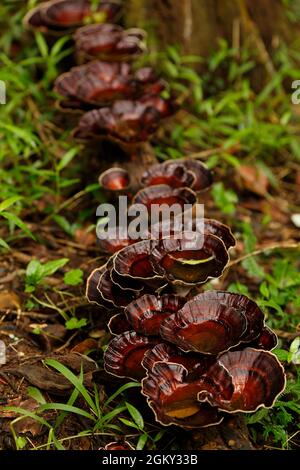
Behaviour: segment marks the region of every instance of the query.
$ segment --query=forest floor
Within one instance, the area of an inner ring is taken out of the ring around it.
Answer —
[[[42,35],[24,33],[21,21],[25,8],[16,12],[6,5],[0,7],[0,18],[9,18],[9,26],[0,38],[0,79],[9,84],[7,104],[0,107],[0,338],[6,345],[6,363],[0,366],[0,449],[97,449],[121,436],[136,448],[179,450],[185,441],[190,449],[200,439],[202,434],[159,426],[135,391],[136,383],[124,384],[109,380],[102,370],[103,351],[110,337],[106,327],[107,317],[85,299],[85,282],[92,270],[106,262],[96,243],[96,207],[106,198],[98,183],[98,176],[105,166],[111,166],[106,153],[116,151],[105,144],[92,144],[87,148],[71,139],[71,131],[75,120],[62,116],[54,107],[53,79],[72,64],[72,47],[63,39],[49,46]],[[150,142],[158,160],[191,156],[204,161],[214,172],[214,185],[201,197],[206,214],[229,225],[239,242],[231,255],[231,262],[223,278],[208,284],[204,288],[224,289],[248,295],[256,301],[266,314],[267,324],[276,331],[279,341],[276,353],[287,373],[287,389],[271,410],[261,409],[245,418],[252,445],[258,449],[299,449],[300,347],[300,105],[291,105],[290,81],[300,77],[299,56],[282,44],[272,58],[277,73],[257,86],[256,71],[263,68],[258,57],[245,47],[237,50],[220,41],[220,48],[209,58],[201,61],[202,74],[195,73],[193,66],[198,58],[181,56],[176,47],[169,47],[163,53],[146,55],[140,62],[154,65],[169,82],[171,90],[181,97],[181,107],[176,116],[167,120]],[[77,352],[85,355],[82,368]]]

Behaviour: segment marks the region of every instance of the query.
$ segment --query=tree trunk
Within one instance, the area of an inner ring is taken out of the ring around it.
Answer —
[[[160,46],[180,44],[185,54],[195,54],[203,56],[209,55],[217,46],[219,37],[227,39],[230,44],[236,44],[239,39],[245,37],[255,42],[257,47],[257,41],[261,41],[258,53],[264,46],[268,51],[277,46],[280,38],[290,41],[295,33],[295,28],[288,24],[287,16],[281,0],[159,0],[128,0],[127,7],[127,25],[133,27],[143,27],[154,34],[159,41]]]

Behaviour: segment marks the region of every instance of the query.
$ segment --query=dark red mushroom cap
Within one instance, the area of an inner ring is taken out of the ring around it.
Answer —
[[[109,322],[108,323],[108,328],[111,334],[115,335],[119,335],[128,331],[132,330],[132,325],[128,322],[127,317],[123,313],[119,313],[110,318]]]
[[[114,270],[120,275],[128,278],[130,277],[136,280],[139,280],[144,282],[148,280],[153,281],[157,280],[160,285],[162,277],[157,275],[153,268],[150,258],[152,247],[152,240],[143,240],[127,247],[119,251],[114,258]]]
[[[98,284],[97,289],[104,300],[112,304],[116,307],[125,307],[136,297],[136,293],[134,291],[127,289],[123,289],[119,286],[114,283],[111,278],[109,269],[106,268],[100,278]]]
[[[166,277],[169,282],[176,284],[189,285],[193,285],[205,282],[210,278],[220,276],[225,268],[229,260],[229,256],[225,246],[221,239],[209,233],[200,234],[197,232],[182,232],[181,238],[165,238],[158,241],[155,245],[151,254],[151,258],[156,271],[160,274]]]
[[[134,143],[147,141],[150,135],[156,131],[161,118],[161,113],[153,106],[139,101],[122,100],[114,102],[111,107],[107,107],[100,109],[95,109],[84,114],[79,121],[79,126],[74,133],[75,137],[81,139],[86,139],[92,136],[97,137],[106,136],[128,143]]]
[[[24,19],[24,23],[27,27],[39,30],[43,32],[57,33],[59,32],[64,33],[81,25],[86,21],[92,19],[94,15],[103,15],[102,21],[114,21],[120,13],[122,5],[114,0],[100,2],[96,9],[92,9],[92,2],[89,0],[50,0],[52,1],[43,2],[27,14]]]
[[[100,293],[97,287],[99,283],[101,277],[106,270],[106,265],[105,265],[100,268],[95,269],[90,275],[87,281],[86,288],[86,296],[89,302],[94,303],[98,305],[107,309],[111,309],[113,306],[111,302],[105,300]]]
[[[205,190],[211,186],[213,182],[213,175],[212,171],[207,168],[206,165],[198,160],[192,159],[187,159],[183,158],[185,159],[180,159],[176,160],[177,164],[183,164],[187,171],[193,173],[194,177],[194,181],[191,187],[196,192]],[[172,165],[174,162],[174,160],[169,160],[164,163],[164,165]]]
[[[213,219],[209,219],[205,218],[204,221],[204,231],[211,234],[216,236],[222,240],[226,248],[227,249],[228,249],[235,246],[236,244],[236,240],[229,227],[226,225],[218,221]]]
[[[151,294],[146,294],[132,302],[126,307],[125,312],[128,320],[136,332],[145,335],[159,335],[160,326],[162,321],[169,316],[180,309],[184,305],[185,299],[176,295],[170,295],[166,294],[159,297]]]
[[[208,371],[209,367],[215,362],[215,357],[196,353],[186,353],[179,349],[174,345],[166,343],[162,343],[155,346],[145,354],[142,363],[146,370],[151,371],[156,363],[159,362],[181,364],[187,369],[190,379],[194,373],[197,373],[197,377]]]
[[[112,442],[108,444],[103,448],[98,449],[100,450],[113,451],[132,450],[136,450],[126,441],[120,441],[116,442]]]
[[[283,391],[285,387],[285,376],[283,368],[275,355],[270,352],[249,348],[239,351],[229,351],[219,357],[215,365],[211,367],[206,375],[214,382],[218,380],[222,381],[225,375],[230,377],[232,381],[233,389],[230,396],[224,397],[222,393],[211,393],[211,391],[202,391],[198,393],[198,401],[206,401],[222,410],[229,412],[253,412],[262,407],[272,407],[277,398]]]
[[[197,382],[188,383],[187,378],[187,371],[184,366],[178,364],[157,362],[152,369],[142,381],[142,392],[148,399],[148,403],[154,412],[157,421],[164,425],[175,424],[185,428],[204,427],[220,423],[223,420],[216,409],[208,405],[204,406],[197,401],[197,394],[199,390]]]
[[[54,90],[59,94],[71,101],[77,100],[78,108],[84,110],[96,106],[106,105],[114,100],[129,97],[134,97],[137,91],[137,83],[133,76],[130,66],[127,64],[110,63],[106,62],[94,61],[87,64],[72,68],[69,72],[63,74],[56,79]],[[90,106],[83,106],[88,103]]]
[[[95,24],[86,26],[76,31],[74,38],[77,52],[83,53],[86,58],[101,57],[116,60],[135,57],[143,53],[146,49],[145,41],[146,33],[144,30],[136,29],[125,30],[119,26],[105,23],[103,24]]]
[[[110,343],[104,355],[104,366],[106,371],[111,374],[120,377],[126,377],[139,380],[145,375],[145,370],[141,364],[144,354],[155,345],[161,341],[160,338],[152,337],[146,337],[139,335],[133,331],[128,331],[115,337]]]
[[[127,170],[117,167],[112,167],[102,173],[99,178],[99,182],[102,187],[106,190],[111,191],[120,192],[128,189],[130,185],[130,176]]]
[[[255,302],[244,295],[222,291],[208,291],[196,296],[193,300],[203,303],[211,302],[219,304],[220,303],[244,313],[247,320],[247,328],[245,332],[241,337],[241,341],[245,342],[249,342],[255,339],[261,334],[264,324],[264,314]]]
[[[277,336],[268,326],[264,326],[259,336],[253,341],[249,344],[249,348],[251,345],[251,347],[264,350],[269,351],[273,350],[277,345],[278,344],[278,340]]]
[[[185,204],[189,204],[193,205],[196,201],[196,196],[194,192],[188,188],[183,187],[179,188],[173,188],[165,184],[161,184],[159,185],[151,186],[140,190],[133,199],[133,204],[143,204],[150,211],[153,204],[163,205],[161,204],[166,204],[171,207],[174,204],[179,204],[183,208]]]
[[[247,326],[247,320],[245,314],[241,311],[217,302],[201,302],[196,297],[189,301],[175,314],[170,316],[161,323],[160,334],[165,340],[175,344],[185,351],[197,351],[204,354],[209,354],[216,355],[230,348],[239,344]]]
[[[187,187],[191,186],[195,180],[195,176],[184,167],[184,165],[176,162],[167,164],[157,164],[150,167],[150,169],[144,172],[141,178],[141,182],[143,186],[150,186],[164,184],[168,185],[174,188]]]

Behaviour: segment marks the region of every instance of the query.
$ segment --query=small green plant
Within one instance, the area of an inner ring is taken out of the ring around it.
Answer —
[[[64,258],[56,260],[47,262],[43,264],[37,260],[32,260],[28,265],[26,270],[25,281],[25,292],[30,293],[34,292],[38,285],[44,282],[46,277],[51,276],[68,263],[69,259]]]

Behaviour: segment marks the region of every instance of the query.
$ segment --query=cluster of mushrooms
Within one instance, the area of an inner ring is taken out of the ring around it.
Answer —
[[[157,130],[160,121],[174,113],[176,107],[173,99],[161,99],[160,94],[166,87],[166,83],[158,77],[150,66],[136,70],[132,61],[146,51],[145,41],[146,35],[145,31],[135,28],[126,30],[114,22],[119,19],[122,9],[121,2],[114,0],[95,2],[88,0],[53,0],[41,4],[27,14],[24,21],[27,28],[40,31],[51,36],[60,36],[66,34],[72,34],[75,50],[77,66],[58,77],[53,90],[60,96],[57,102],[59,109],[65,112],[78,114],[78,124],[73,133],[75,139],[85,142],[91,138],[110,138],[117,141],[130,144],[145,141]]]
[[[147,229],[139,238],[118,236],[100,240],[100,247],[108,256],[107,263],[92,272],[87,283],[87,299],[110,312],[109,329],[113,337],[104,354],[104,368],[114,376],[142,381],[142,391],[157,420],[164,425],[174,424],[186,428],[204,427],[220,423],[227,413],[252,412],[263,406],[270,408],[285,386],[284,370],[274,354],[270,352],[277,344],[276,335],[265,325],[263,313],[254,301],[243,295],[216,290],[199,292],[201,284],[221,276],[229,261],[229,252],[236,242],[228,226],[212,219],[198,220],[193,211],[189,229],[177,229],[177,216],[152,227],[150,213],[153,205],[179,205],[183,212],[186,203],[194,207],[201,193],[212,185],[212,174],[201,162],[190,159],[168,161],[150,167],[141,177],[139,190],[130,200],[128,211],[135,205],[143,204],[148,210]],[[145,51],[145,32],[138,29],[125,30],[115,23],[121,15],[121,4],[114,0],[97,3],[87,0],[53,0],[39,5],[25,17],[26,27],[52,35],[73,34],[78,65],[56,79],[55,90],[60,96],[58,103],[61,110],[79,114],[79,122],[73,133],[75,138],[86,140],[97,137],[103,137],[129,144],[148,141],[151,134],[157,130],[162,119],[172,115],[176,109],[173,100],[161,98],[161,92],[166,89],[166,83],[150,68],[135,69],[132,60]],[[112,168],[101,174],[100,181],[103,188],[116,194],[127,194],[130,187],[130,176],[124,168]]]
[[[274,354],[270,352],[277,344],[277,337],[264,323],[264,314],[254,301],[243,295],[215,290],[194,294],[208,279],[219,278],[229,261],[229,251],[235,244],[235,239],[228,227],[214,219],[204,219],[202,226],[196,218],[192,219],[191,231],[176,232],[176,215],[173,220],[162,221],[152,228],[149,217],[149,236],[139,240],[112,238],[100,241],[100,247],[110,256],[106,264],[92,272],[87,283],[87,296],[89,300],[108,310],[111,316],[108,326],[113,337],[104,354],[104,366],[107,372],[115,376],[142,381],[142,391],[155,414],[156,420],[164,425],[174,424],[186,428],[204,427],[220,423],[226,413],[253,412],[262,406],[271,407],[285,386],[284,370]],[[132,199],[131,204],[142,202],[150,210],[152,204],[195,203],[201,191],[205,190],[212,182],[212,174],[200,161],[184,159],[155,165],[143,174],[140,183],[142,187]],[[112,179],[110,186],[119,192],[124,176],[119,169],[111,169],[104,175],[104,179]],[[168,237],[164,234],[168,227]]]

